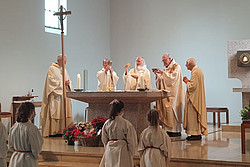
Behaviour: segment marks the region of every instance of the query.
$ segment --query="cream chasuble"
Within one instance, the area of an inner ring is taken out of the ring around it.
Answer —
[[[187,83],[187,89],[185,103],[185,114],[183,127],[188,135],[198,135],[202,134],[207,135],[207,119],[206,102],[205,93],[204,78],[203,73],[199,67],[196,66],[192,69],[190,82]],[[198,124],[193,123],[194,121],[191,122],[189,117],[191,116],[195,117],[192,119],[197,120]],[[197,132],[197,129],[201,130]]]
[[[128,73],[127,75],[123,74],[123,78],[125,86],[125,90],[137,90],[138,86],[139,79],[140,78],[136,79],[131,76],[132,75],[137,75],[138,77],[141,77],[140,76],[142,72],[143,80],[144,78],[145,88],[150,89],[151,89],[151,84],[150,73],[148,69],[143,70],[139,71],[134,68],[132,68]]]
[[[161,123],[166,126],[166,130],[168,131],[175,132],[181,132],[182,114],[183,116],[184,102],[185,93],[184,86],[182,80],[182,73],[180,65],[178,64],[173,60],[172,60],[171,64],[166,68],[162,75],[159,75],[156,80],[156,85],[157,89],[162,90],[167,90],[171,92],[171,97],[156,101],[156,107],[159,112],[159,118]]]
[[[62,70],[62,68],[55,63],[52,63],[49,69],[46,80],[45,84],[43,97],[42,108],[40,116],[40,124],[42,127],[42,135],[45,137],[50,135],[61,134],[62,134],[63,127],[64,128],[65,128],[63,100],[62,101],[63,95]],[[67,127],[73,124],[72,113],[72,106],[70,98],[66,98],[66,106],[67,110],[66,115],[66,125]],[[65,81],[70,80],[68,73],[67,72],[65,68]],[[66,91],[72,91],[72,86],[70,81],[70,85],[66,87]]]
[[[110,74],[110,70],[109,72],[108,70],[106,74],[104,67],[103,69],[97,72],[98,85],[97,90],[98,91],[105,91],[116,90],[116,86],[119,78],[114,70],[112,73],[113,74]]]

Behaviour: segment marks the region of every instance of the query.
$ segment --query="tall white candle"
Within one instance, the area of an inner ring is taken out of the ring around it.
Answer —
[[[77,88],[80,89],[81,89],[81,78],[80,74],[77,74]]]
[[[141,89],[145,89],[145,86],[143,74],[142,72],[139,77],[139,88]]]

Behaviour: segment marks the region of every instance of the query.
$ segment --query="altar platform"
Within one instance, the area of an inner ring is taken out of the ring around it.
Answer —
[[[208,125],[208,131],[209,133],[207,137],[203,137],[201,141],[185,141],[186,136],[185,133],[182,133],[182,138],[172,138],[172,146],[171,167],[239,167],[243,167],[250,166],[250,133],[246,133],[246,154],[241,154],[241,145],[240,132],[221,131],[224,125],[222,125],[222,128],[215,127],[212,125]],[[39,167],[71,167],[75,166],[98,167],[104,151],[103,147],[94,147],[72,146],[67,145],[62,138],[44,138],[45,142],[42,149],[42,152],[39,159]],[[139,163],[139,155],[137,152],[134,158],[135,164]]]

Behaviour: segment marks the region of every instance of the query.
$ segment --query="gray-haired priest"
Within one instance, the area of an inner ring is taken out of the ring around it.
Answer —
[[[57,63],[51,63],[51,65],[47,74],[46,80],[44,88],[44,92],[43,96],[42,107],[40,115],[40,124],[42,127],[42,136],[46,137],[49,136],[53,137],[54,136],[61,136],[63,132],[62,131],[64,127],[65,129],[65,122],[63,98],[63,84],[65,84],[66,88],[66,91],[72,91],[72,87],[70,79],[66,69],[65,70],[65,83],[63,83],[62,74],[62,55],[57,56]],[[67,127],[73,124],[72,113],[72,106],[70,98],[66,98],[66,127]],[[67,57],[65,55],[64,59],[64,63],[65,65],[67,61]]]
[[[168,98],[163,99],[156,102],[156,107],[159,112],[159,118],[161,123],[163,127],[167,132],[170,137],[177,137],[181,136],[181,127],[184,104],[184,100],[185,94],[184,86],[182,80],[182,73],[181,66],[172,59],[169,54],[164,54],[162,57],[162,62],[164,63],[165,69],[166,70],[157,69],[153,69],[154,74],[155,72],[156,78],[156,85],[157,89],[162,90],[167,90],[171,92],[171,96]]]
[[[185,102],[185,112],[183,128],[184,128],[188,136],[186,139],[189,140],[201,140],[202,137],[201,134],[207,135],[208,134],[207,129],[207,121],[206,100],[205,95],[204,76],[202,70],[196,65],[196,61],[194,58],[190,58],[186,61],[186,65],[187,69],[191,71],[191,78],[190,80],[186,77],[183,78],[183,80],[187,85],[186,97]]]

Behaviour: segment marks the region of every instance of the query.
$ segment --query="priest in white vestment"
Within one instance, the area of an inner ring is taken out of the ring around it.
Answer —
[[[128,67],[130,66],[129,64],[125,65],[125,71],[123,75],[123,78],[125,86],[125,90],[129,90],[146,89],[151,89],[151,86],[150,71],[147,69],[145,61],[143,57],[137,57],[135,65],[135,68],[130,69],[129,73],[128,71]]]
[[[44,88],[44,92],[43,96],[42,107],[40,115],[40,124],[42,127],[42,135],[45,137],[57,135],[63,134],[62,133],[63,128],[65,128],[65,116],[64,112],[63,95],[63,84],[67,85],[66,86],[66,91],[72,91],[72,85],[68,74],[65,68],[65,83],[62,83],[63,79],[62,74],[62,55],[59,55],[57,59],[57,63],[52,63],[47,74],[46,80]],[[72,113],[72,106],[70,98],[66,98],[66,127],[67,127],[73,124]],[[65,55],[64,59],[64,63],[66,64],[67,58]]]
[[[7,153],[7,143],[6,145],[7,135],[6,128],[2,122],[0,122],[0,167],[7,167],[6,161]]]
[[[112,61],[108,59],[105,59],[103,62],[103,68],[99,71],[97,73],[98,84],[97,91],[109,91],[116,90],[116,86],[119,78],[116,73],[111,66],[112,65]]]
[[[182,78],[182,73],[181,66],[172,59],[169,54],[164,54],[162,57],[162,62],[163,62],[165,67],[166,67],[164,71],[160,69],[152,69],[155,74],[156,85],[157,89],[170,91],[171,95],[169,98],[161,99],[163,100],[158,100],[156,103],[156,108],[160,113],[160,122],[170,137],[176,137],[181,136],[181,130],[182,118],[184,107],[185,99],[184,101],[185,94],[184,83],[183,85]]]
[[[183,78],[183,80],[187,85],[186,97],[185,102],[185,111],[184,122],[183,127],[188,135],[187,140],[201,140],[201,134],[206,135],[208,134],[207,129],[207,114],[206,105],[205,90],[204,77],[203,73],[200,68],[196,65],[196,61],[194,58],[190,58],[186,61],[186,65],[187,69],[191,71],[191,78],[190,80],[186,77]]]

